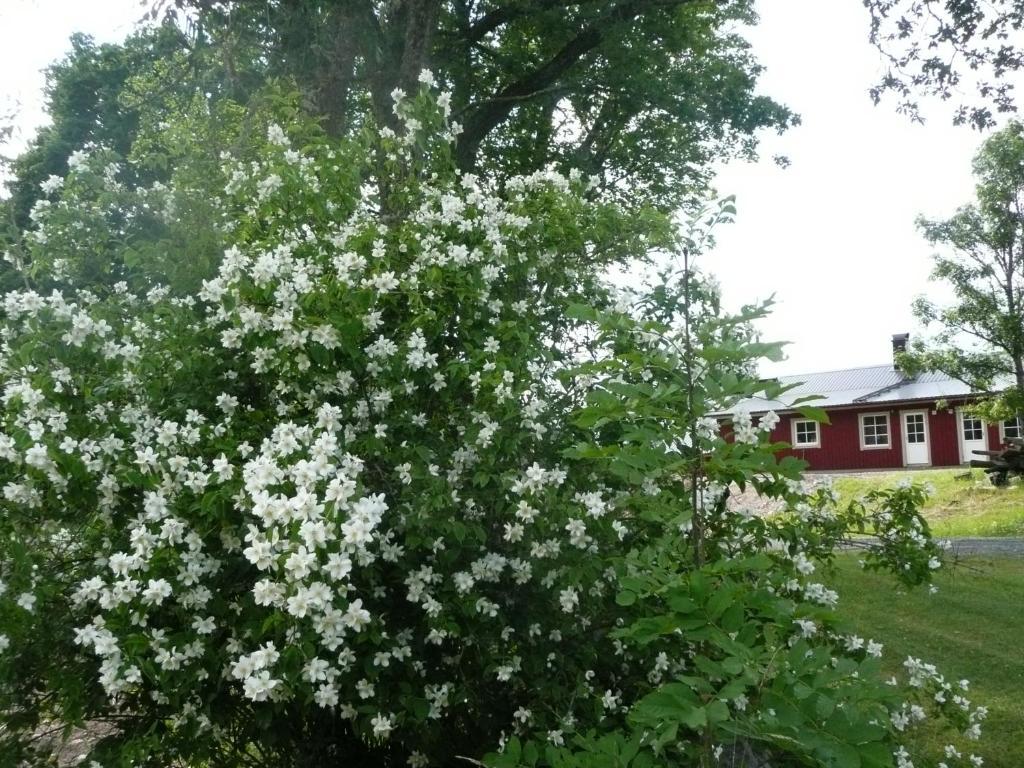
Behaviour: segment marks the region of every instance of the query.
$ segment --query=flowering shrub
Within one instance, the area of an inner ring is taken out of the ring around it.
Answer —
[[[749,325],[764,309],[723,314],[713,285],[688,268],[642,294],[616,294],[602,282],[607,266],[642,262],[653,249],[683,253],[701,247],[699,233],[680,239],[660,217],[629,217],[593,198],[585,178],[551,172],[513,179],[501,189],[452,170],[448,151],[458,129],[427,89],[413,97],[395,94],[403,128],[339,146],[304,125],[295,134],[271,121],[225,158],[211,205],[224,258],[196,293],[144,285],[123,258],[125,282],[93,281],[82,260],[120,248],[118,216],[136,202],[96,209],[118,173],[102,150],[77,158],[68,179],[50,184],[57,201],[36,210],[35,265],[48,264],[53,291],[15,290],[3,299],[0,563],[0,707],[8,716],[0,747],[11,761],[28,760],[41,723],[103,721],[113,725],[88,758],[97,766],[160,765],[454,765],[463,757],[496,765],[710,765],[727,752],[735,760],[771,757],[813,765],[911,765],[902,732],[932,712],[973,738],[984,714],[926,663],[908,662],[908,685],[886,686],[877,672],[881,646],[840,626],[832,611],[838,597],[814,576],[850,531],[878,532],[885,545],[870,557],[912,583],[928,579],[937,551],[919,514],[920,490],[897,488],[840,511],[827,491],[805,492],[795,459],[778,460],[767,438],[774,415],[735,424],[733,441],[722,438],[715,412],[763,387],[752,363],[777,348],[757,342]],[[787,500],[788,514],[764,519],[726,503],[733,482]],[[164,186],[135,192],[152,209],[180,192]],[[91,222],[89,248],[73,235],[84,216]],[[161,216],[180,231],[188,224],[163,203]]]

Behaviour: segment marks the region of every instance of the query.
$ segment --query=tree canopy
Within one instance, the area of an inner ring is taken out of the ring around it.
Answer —
[[[947,307],[923,296],[914,303],[915,315],[926,325],[939,328],[930,340],[917,342],[908,361],[912,366],[941,370],[969,384],[974,390],[991,393],[994,414],[1006,419],[1024,410],[1024,126],[1014,121],[985,141],[972,163],[976,182],[976,202],[961,207],[950,219],[919,219],[919,227],[929,242],[943,248],[934,257],[933,278],[951,287],[956,301]]]
[[[307,112],[322,119],[328,134],[339,136],[359,131],[370,114],[381,125],[395,125],[391,94],[396,88],[412,92],[421,69],[428,68],[451,90],[454,120],[462,127],[456,158],[462,170],[511,176],[551,165],[597,175],[606,188],[617,191],[626,202],[641,198],[668,208],[698,199],[708,187],[710,162],[723,157],[751,157],[756,148],[755,132],[763,128],[783,130],[797,120],[789,110],[757,92],[758,65],[737,25],[756,21],[751,1],[655,0],[563,2],[443,2],[420,0],[390,5],[367,2],[273,1],[261,4],[181,0],[156,6],[152,11],[171,28],[186,27],[189,33],[176,39],[177,49],[193,60],[198,70],[216,71],[219,86],[202,85],[211,94],[224,93],[239,101],[275,76],[289,79],[304,93]],[[51,75],[86,99],[104,95],[70,71],[57,68]],[[168,36],[146,35],[126,44],[136,50],[161,43],[150,55],[166,57]],[[80,46],[67,62],[70,70],[87,70]],[[79,119],[92,119],[93,107],[82,104]],[[110,46],[104,55],[126,58]],[[62,118],[61,105],[55,103],[54,119]],[[177,11],[178,25],[165,16]]]
[[[877,103],[889,92],[898,98],[897,109],[917,120],[921,119],[921,97],[935,96],[944,101],[955,100],[954,121],[985,130],[996,125],[998,115],[1017,111],[1013,78],[1024,66],[1024,45],[1020,44],[1024,21],[1024,3],[1020,0],[862,0],[871,15],[870,38],[883,54],[889,67],[870,93]]]
[[[757,359],[780,355],[753,328],[765,305],[726,312],[715,286],[692,265],[732,204],[699,209],[682,229],[668,211],[702,194],[712,158],[753,151],[755,130],[792,124],[790,112],[755,93],[757,66],[733,25],[752,18],[749,2],[674,0],[491,3],[274,1],[262,3],[182,2],[154,10],[186,14],[113,47],[83,41],[50,75],[55,124],[23,159],[11,241],[12,281],[0,307],[0,764],[51,766],[47,726],[103,725],[84,760],[101,768],[355,766],[563,768],[795,764],[833,768],[908,768],[920,751],[907,732],[926,718],[967,761],[986,712],[932,666],[910,657],[893,685],[882,678],[881,645],[839,621],[836,595],[816,574],[851,535],[874,534],[862,561],[910,585],[926,582],[943,561],[920,510],[926,492],[919,485],[878,491],[841,506],[830,490],[801,483],[803,463],[769,442],[778,414],[751,415],[735,404],[758,393],[775,399],[784,389],[753,374]],[[672,267],[635,291],[609,285],[608,268],[640,269],[663,256]],[[767,518],[728,498],[734,484],[775,500],[785,511]]]

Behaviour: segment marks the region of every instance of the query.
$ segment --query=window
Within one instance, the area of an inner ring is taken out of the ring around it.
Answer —
[[[861,429],[861,450],[885,448],[890,447],[889,428],[889,417],[887,413],[879,414],[864,414],[860,415]]]
[[[984,438],[984,428],[982,420],[971,416],[964,415],[962,420],[963,428],[963,437],[964,441],[982,441]]]
[[[1005,441],[1008,438],[1019,438],[1024,437],[1024,420],[1020,415],[1015,418],[1001,422],[1002,439]]]
[[[919,413],[914,413],[905,415],[906,439],[908,444],[921,444],[926,442],[925,419],[924,415]]]
[[[808,420],[794,420],[792,424],[793,438],[792,442],[795,447],[809,448],[814,447],[820,447],[820,437],[819,426],[817,422]]]

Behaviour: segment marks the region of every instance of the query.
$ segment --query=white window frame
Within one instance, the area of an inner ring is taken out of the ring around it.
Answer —
[[[1005,425],[1007,420],[999,420],[999,436],[1001,444],[1006,442]],[[1018,426],[1018,435],[1015,437],[1024,437],[1024,416],[1017,416],[1016,419]]]
[[[966,434],[966,420],[977,421],[980,425],[981,437],[977,439],[987,442],[987,423],[980,417],[961,411],[959,415],[960,427],[960,432],[962,440],[967,441]]]
[[[903,465],[907,467],[918,467],[931,466],[931,461],[932,449],[930,437],[930,426],[928,412],[925,408],[921,410],[908,410],[899,412],[901,431],[901,440]],[[923,464],[908,464],[907,459],[907,454],[909,445],[908,438],[908,432],[906,422],[906,416],[919,414],[923,416],[925,443],[927,447],[928,455],[928,461]]]
[[[965,444],[964,418],[979,418],[977,417],[968,415],[963,407],[957,407],[956,411],[958,448],[958,452],[960,457],[961,465],[968,464],[971,459],[976,457],[972,455],[965,455]],[[986,451],[989,447],[989,433],[987,421],[982,420],[982,449]]]
[[[793,448],[821,448],[821,425],[816,421],[809,419],[793,419],[791,422],[791,435]],[[812,443],[808,442],[800,443],[797,439],[797,424],[814,424],[816,440]]]
[[[858,413],[860,450],[888,450],[892,448],[892,432],[890,414],[887,412]],[[887,444],[867,445],[865,441],[865,419],[868,417],[884,417],[886,428]]]

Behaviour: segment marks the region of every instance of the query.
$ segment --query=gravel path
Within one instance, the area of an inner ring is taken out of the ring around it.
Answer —
[[[951,553],[963,555],[972,555],[977,554],[1020,557],[1024,557],[1024,538],[953,538],[948,540],[952,543]]]

